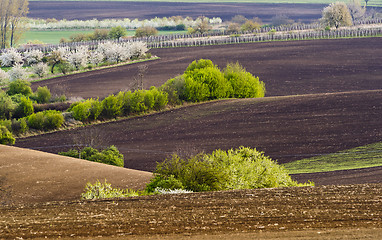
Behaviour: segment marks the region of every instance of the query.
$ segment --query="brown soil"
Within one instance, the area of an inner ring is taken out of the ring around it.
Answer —
[[[33,84],[34,88],[41,85],[46,85],[54,92],[58,94],[64,93],[69,96],[94,97],[104,97],[112,93],[131,88],[137,75],[139,65],[144,64],[148,65],[148,70],[144,77],[144,85],[147,89],[151,86],[160,86],[169,79],[183,73],[187,67],[192,61],[202,58],[210,59],[221,68],[225,67],[227,63],[239,61],[248,71],[257,76],[266,83],[267,96],[276,96],[363,90],[382,89],[382,83],[380,78],[382,71],[380,64],[382,60],[382,43],[381,38],[366,38],[362,39],[348,39],[259,43],[183,48],[153,49],[149,51],[162,59],[149,62],[124,66],[62,77]]]
[[[148,181],[152,177],[151,173],[134,170],[97,163],[84,160],[76,159],[42,152],[0,145],[0,206],[4,205],[26,203],[34,203],[51,201],[74,200],[78,200],[87,182],[94,183],[97,179],[103,182],[105,179],[114,186],[121,188],[143,189]],[[0,232],[0,240],[3,236]]]
[[[157,17],[181,16],[185,17],[189,16],[195,18],[200,16],[213,17],[220,17],[224,20],[229,20],[234,16],[239,14],[250,18],[257,17],[261,18],[264,22],[270,22],[274,16],[283,14],[296,21],[309,22],[315,21],[321,17],[321,11],[325,5],[319,4],[266,4],[244,3],[180,3],[158,2],[115,2],[111,1],[99,2],[91,1],[87,2],[49,1],[30,1],[29,6],[30,10],[28,16],[34,18],[52,18],[74,20],[72,19],[86,20],[96,18],[98,19],[111,18],[149,19]]]
[[[210,152],[217,148],[228,149],[243,146],[255,147],[282,163],[317,155],[329,153],[377,142],[382,140],[382,123],[380,119],[382,112],[382,90],[371,91],[279,97],[271,97],[260,99],[243,99],[212,102],[140,117],[67,131],[48,134],[18,140],[16,145],[55,153],[62,150],[67,150],[71,147],[76,136],[85,136],[90,134],[93,129],[97,129],[104,137],[104,145],[114,144],[125,156],[125,166],[129,168],[150,171],[155,168],[156,162],[161,161],[172,153],[176,152],[182,155],[191,154],[202,151]],[[329,184],[341,184],[340,180]]]
[[[6,239],[23,238],[84,238],[88,239],[101,238],[160,239],[165,235],[169,239],[211,239],[207,235],[217,238],[214,234],[223,239],[251,239],[264,236],[286,236],[303,239],[379,239],[382,235],[382,184],[366,184],[364,185],[332,186],[252,190],[170,195],[139,197],[116,200],[69,202],[59,202],[19,207],[5,207],[0,209],[0,236]]]

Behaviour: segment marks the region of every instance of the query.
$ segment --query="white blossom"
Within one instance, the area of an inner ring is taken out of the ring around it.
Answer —
[[[89,51],[87,46],[80,46],[76,48],[76,49],[69,52],[68,53],[66,58],[69,63],[70,64],[75,68],[78,70],[81,67],[85,67],[88,62]]]
[[[16,64],[12,69],[8,71],[10,81],[14,81],[19,79],[24,80],[27,76],[28,75],[27,71],[23,68],[21,64]]]
[[[47,64],[45,63],[39,62],[39,63],[32,65],[32,69],[33,73],[34,73],[40,77],[46,76],[44,75],[48,72],[49,68]]]
[[[4,53],[0,56],[1,65],[4,67],[10,67],[23,63],[23,59],[21,54],[15,49],[14,48],[10,48]]]
[[[24,56],[26,64],[29,65],[35,64],[39,63],[42,59],[44,55],[41,50],[35,49],[37,50],[32,50],[24,52]]]
[[[3,70],[1,68],[0,70],[0,83],[2,83],[6,82],[9,78],[9,74]]]
[[[134,57],[138,58],[143,56],[144,55],[145,55],[148,50],[146,43],[142,42],[132,42],[131,44],[130,42],[130,47],[131,57]]]

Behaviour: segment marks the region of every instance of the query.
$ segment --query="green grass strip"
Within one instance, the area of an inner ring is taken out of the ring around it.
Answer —
[[[290,174],[309,173],[323,172],[341,170],[345,170],[365,168],[380,166],[382,166],[382,142],[378,142],[376,143],[367,145],[347,150],[342,151],[335,153],[299,160],[282,165],[289,171]]]

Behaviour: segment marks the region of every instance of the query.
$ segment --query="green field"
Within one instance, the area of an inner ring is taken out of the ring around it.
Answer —
[[[319,156],[311,158],[294,161],[283,165],[287,170],[288,168],[290,174],[307,173],[323,172],[340,170],[344,170],[364,168],[382,166],[382,142],[376,143],[347,150],[331,154]]]
[[[42,43],[51,44],[58,44],[61,38],[64,38],[69,39],[70,36],[75,34],[82,33],[91,33],[95,31],[93,30],[62,30],[36,31],[32,30],[27,32],[23,35],[23,36],[20,41],[20,44],[24,44],[30,41],[37,40],[44,42]],[[178,33],[182,34],[188,32],[186,31],[159,31],[159,34],[162,35]],[[126,32],[128,36],[132,36],[136,33],[134,32],[136,31],[130,30]]]
[[[123,1],[127,2],[131,1],[144,2],[188,2],[193,3],[197,2],[208,3],[221,3],[225,2],[226,3],[230,2],[241,3],[296,3],[303,4],[301,3],[308,4],[329,4],[333,2],[336,2],[336,0],[239,0],[235,1],[231,0],[139,0],[92,0],[95,1]],[[382,7],[382,0],[371,0],[368,2],[368,6],[375,6]],[[93,1],[91,0],[62,0],[65,1]],[[38,0],[41,1],[60,1],[58,0]],[[341,0],[344,2],[348,2],[350,0]],[[361,3],[364,3],[364,0],[361,0]],[[32,1],[34,0],[29,0]]]

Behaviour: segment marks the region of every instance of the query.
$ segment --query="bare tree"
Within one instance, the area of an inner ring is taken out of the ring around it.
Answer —
[[[135,90],[143,90],[144,88],[144,83],[143,78],[144,80],[144,75],[145,75],[148,69],[148,67],[145,63],[144,65],[139,65],[138,68],[138,72],[136,77],[134,77],[134,85],[132,89]]]
[[[355,20],[358,20],[364,17],[366,11],[366,7],[362,7],[360,1],[361,0],[350,0],[350,1],[347,5],[350,14],[352,18],[353,22],[353,24]]]
[[[13,46],[18,35],[20,27],[21,20],[25,17],[29,10],[28,7],[29,3],[28,0],[0,0],[0,29],[1,33],[0,44],[0,48],[5,48],[9,46]]]

